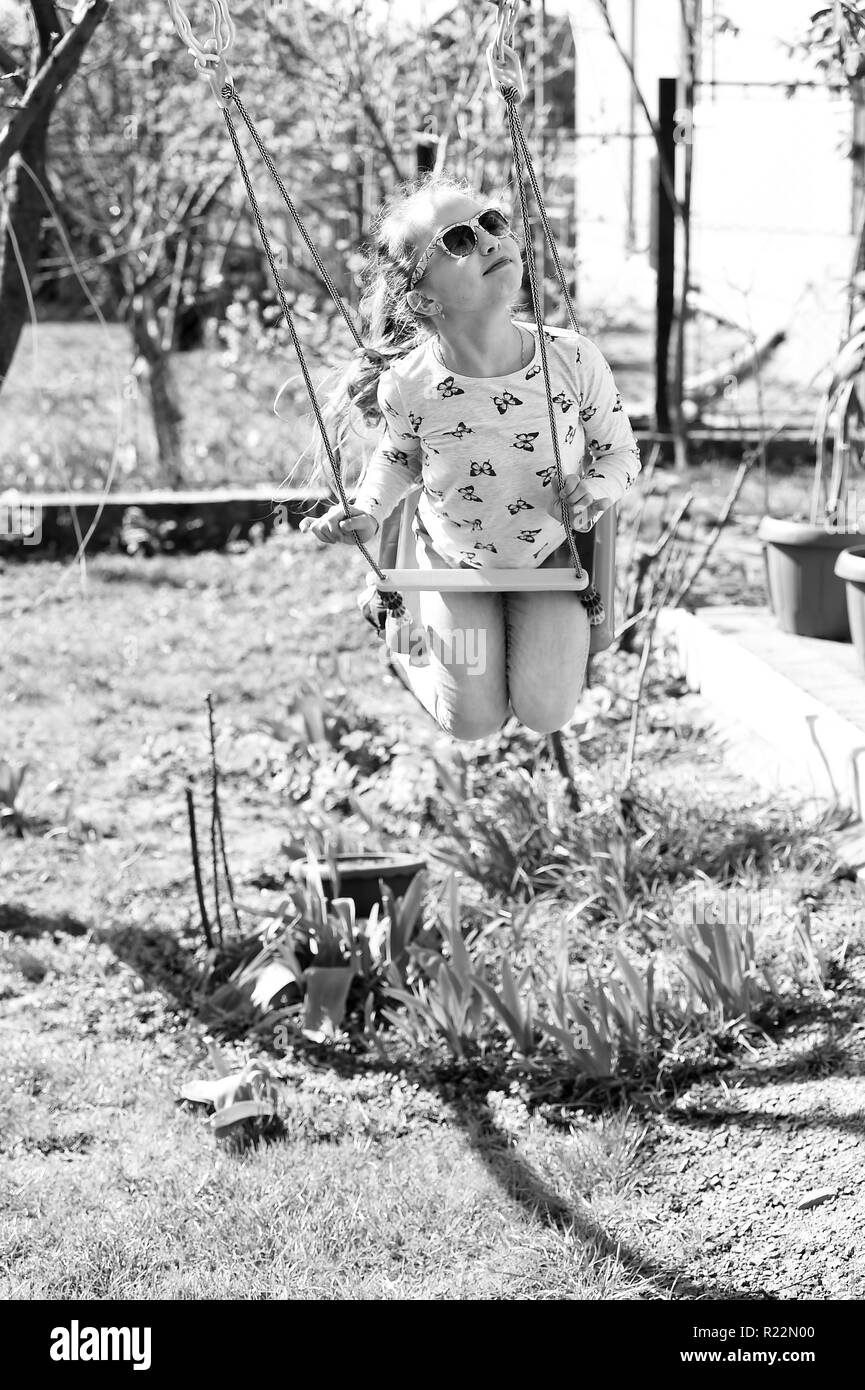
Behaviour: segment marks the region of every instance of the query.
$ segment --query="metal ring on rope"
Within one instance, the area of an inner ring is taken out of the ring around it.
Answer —
[[[230,94],[233,90],[233,82],[228,66],[228,59],[236,39],[236,28],[230,14],[226,0],[210,0],[212,19],[211,36],[204,45],[198,41],[187,17],[178,0],[168,0],[169,9],[176,29],[195,61],[194,65],[197,71],[206,77],[216,98],[225,111],[231,98]],[[226,87],[230,93],[226,97]]]

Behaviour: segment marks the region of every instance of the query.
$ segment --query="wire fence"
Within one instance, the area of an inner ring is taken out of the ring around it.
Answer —
[[[782,330],[784,338],[763,364],[761,381],[744,369],[717,394],[701,419],[753,428],[764,412],[769,424],[809,425],[846,320],[846,290],[853,254],[865,151],[856,142],[855,112],[849,97],[813,82],[712,82],[698,84],[692,129],[682,131],[692,148],[692,176],[690,281],[702,310],[689,324],[686,335],[686,382],[719,366],[753,341]],[[635,325],[628,358],[641,359],[645,372],[652,360],[656,257],[653,232],[653,186],[657,181],[657,151],[651,131],[617,128],[617,109],[610,107],[602,127],[582,130],[573,139],[575,228],[581,311],[604,305],[611,323],[618,317]],[[677,192],[682,197],[684,161],[678,149]],[[676,227],[677,274],[681,275],[682,236]]]

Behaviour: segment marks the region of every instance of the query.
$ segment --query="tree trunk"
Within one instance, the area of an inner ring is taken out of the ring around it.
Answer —
[[[15,95],[16,104],[6,103],[12,114],[0,131],[0,174],[4,179],[5,200],[0,218],[0,388],[1,392],[25,323],[29,316],[28,289],[38,264],[43,200],[38,188],[21,164],[25,161],[42,183],[46,183],[45,165],[48,128],[59,96],[77,69],[89,41],[109,9],[111,0],[91,0],[77,22],[65,30],[52,0],[30,0],[37,41],[31,57],[29,82],[13,77],[9,91]]]
[[[114,0],[91,0],[77,22],[65,30],[52,0],[29,0],[39,45],[33,51],[30,80],[13,108],[13,115],[0,130],[0,170],[5,169],[15,153],[20,150],[31,128],[53,109],[60,93],[67,85],[80,64],[82,56],[96,29]],[[20,91],[20,82],[12,84]]]
[[[41,223],[45,207],[40,190],[22,165],[22,159],[42,183],[46,182],[45,163],[47,135],[52,108],[48,108],[30,127],[18,152],[7,167],[5,181],[5,202],[0,219],[0,391],[8,373],[24,326],[30,315],[27,290],[38,267]]]
[[[170,353],[163,350],[161,326],[150,291],[140,287],[132,297],[130,324],[136,353],[135,374],[145,384],[155,430],[160,467],[166,484],[174,488],[184,487],[182,449],[182,411],[178,403]]]

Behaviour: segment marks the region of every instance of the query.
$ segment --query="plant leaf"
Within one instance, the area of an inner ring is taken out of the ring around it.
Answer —
[[[218,1105],[227,1103],[244,1082],[242,1073],[231,1076],[208,1080],[194,1080],[181,1087],[179,1093],[182,1098],[194,1103]]]
[[[283,961],[276,961],[266,966],[257,979],[251,995],[251,1003],[266,1011],[275,996],[288,985],[294,983],[303,984],[303,972],[298,973]]]
[[[245,1119],[267,1116],[273,1116],[276,1112],[276,1107],[274,1103],[260,1100],[249,1100],[239,1102],[221,1109],[211,1116],[209,1122],[212,1128],[217,1131],[225,1129]]]
[[[332,967],[309,966],[305,973],[306,992],[302,1025],[302,1030],[305,1035],[318,1040],[335,1037],[343,1022],[348,994],[355,971],[354,966]]]

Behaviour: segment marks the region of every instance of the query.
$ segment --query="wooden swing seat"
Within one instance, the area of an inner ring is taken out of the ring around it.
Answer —
[[[540,591],[580,591],[589,586],[589,575],[584,571],[579,580],[573,570],[561,569],[466,569],[427,570],[395,569],[386,572],[386,582],[381,581],[371,572],[370,581],[378,590],[403,592],[438,591],[484,591],[507,592]]]
[[[421,625],[420,594],[424,592],[582,592],[592,581],[599,591],[607,613],[604,622],[591,628],[590,652],[601,652],[611,645],[615,629],[615,565],[617,505],[608,509],[589,532],[582,532],[575,536],[583,573],[578,579],[572,566],[536,568],[442,568],[426,569],[418,565],[416,538],[411,527],[423,489],[416,484],[384,520],[379,537],[378,565],[387,578],[383,584],[374,572],[370,572],[367,593],[376,590],[403,593],[414,626]]]

